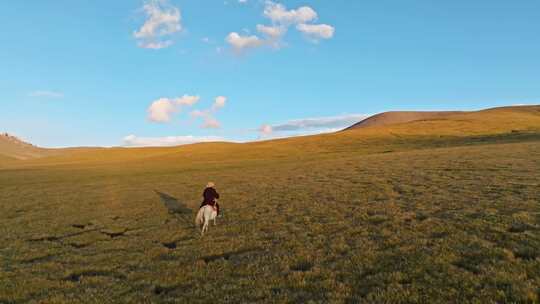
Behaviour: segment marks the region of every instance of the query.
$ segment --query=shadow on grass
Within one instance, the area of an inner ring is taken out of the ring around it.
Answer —
[[[154,191],[160,198],[162,202],[167,209],[169,213],[174,214],[184,215],[192,213],[192,209],[189,208],[184,204],[178,201],[178,199],[165,193],[155,190]]]
[[[189,217],[192,215],[193,210],[189,208],[183,203],[182,203],[176,198],[160,191],[154,190],[155,193],[159,196],[161,201],[168,211],[168,213],[175,216],[177,220],[187,225],[191,227],[192,223]]]

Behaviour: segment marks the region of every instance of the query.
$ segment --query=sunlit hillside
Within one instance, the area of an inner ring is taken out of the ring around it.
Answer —
[[[0,163],[4,159],[19,159],[21,160],[35,158],[51,155],[51,153],[46,149],[39,148],[23,141],[16,137],[6,133],[2,133],[4,134],[0,134]]]
[[[31,161],[16,163],[21,165],[40,164],[91,162],[111,162],[141,160],[158,158],[163,160],[181,158],[187,161],[222,161],[258,159],[263,158],[303,157],[324,152],[334,152],[345,151],[371,153],[384,152],[396,145],[401,149],[413,149],[443,145],[461,144],[465,140],[474,140],[474,136],[503,136],[508,135],[525,136],[529,133],[536,133],[540,128],[540,106],[520,106],[497,108],[474,112],[449,112],[442,115],[429,115],[430,119],[420,113],[415,120],[401,123],[400,112],[390,112],[382,114],[386,119],[382,122],[378,120],[379,114],[367,119],[364,123],[372,119],[377,119],[376,125],[368,124],[360,128],[353,128],[337,133],[238,144],[232,143],[206,143],[175,147],[149,148],[81,148],[41,150],[50,153],[48,158],[46,153],[38,154]],[[14,153],[4,153],[0,149],[0,155],[19,157]],[[410,119],[412,112],[408,112],[407,118]]]

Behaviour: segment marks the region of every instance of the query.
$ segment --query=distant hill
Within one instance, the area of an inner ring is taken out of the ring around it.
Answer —
[[[50,154],[50,150],[37,147],[29,143],[25,142],[18,138],[7,133],[0,133],[0,160],[13,159],[21,159],[21,160],[39,157],[46,156]]]
[[[422,111],[394,111],[377,114],[367,118],[349,127],[344,130],[350,130],[371,127],[380,127],[422,121],[439,121],[444,120],[449,121],[454,119],[457,123],[462,118],[466,117],[472,119],[484,120],[491,117],[489,114],[500,113],[507,113],[512,112],[516,114],[524,115],[528,114],[537,115],[540,113],[540,106],[516,106],[512,107],[501,107],[478,111],[472,111],[468,112],[464,111],[432,111],[428,112]]]
[[[433,111],[429,112],[419,111],[392,111],[378,114],[371,116],[351,126],[346,129],[355,129],[359,128],[381,126],[393,124],[404,123],[421,120],[428,120],[439,119],[455,114],[465,113],[464,112],[452,111]]]
[[[160,160],[181,161],[211,161],[239,159],[257,159],[263,156],[286,157],[292,155],[303,155],[318,153],[333,153],[337,151],[353,151],[365,153],[394,150],[393,145],[406,143],[410,149],[424,147],[417,140],[421,139],[439,145],[452,138],[463,138],[460,144],[467,143],[467,138],[482,136],[520,136],[526,134],[540,134],[540,106],[520,106],[495,108],[481,111],[461,112],[390,112],[378,114],[349,127],[343,132],[260,141],[239,144],[229,143],[204,143],[175,147],[115,148],[81,148],[45,149],[34,146],[9,135],[0,135],[0,163],[10,162],[14,159],[28,160],[24,163],[66,163],[93,162],[97,163],[139,160],[150,161]]]

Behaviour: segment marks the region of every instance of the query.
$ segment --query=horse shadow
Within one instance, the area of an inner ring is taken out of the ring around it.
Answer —
[[[181,202],[176,198],[172,196],[157,190],[153,190],[159,197],[164,206],[166,207],[170,215],[171,214],[186,215],[192,213],[192,209],[188,208],[185,204]]]

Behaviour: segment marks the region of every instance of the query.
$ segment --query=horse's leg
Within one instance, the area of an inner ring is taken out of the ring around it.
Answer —
[[[213,220],[214,226],[216,226],[216,222],[217,216],[218,215],[214,216]]]
[[[204,234],[204,222],[200,227],[201,231],[200,230],[201,238]]]
[[[203,223],[201,231],[201,236],[203,236],[206,230],[208,225],[208,221],[206,217],[205,216]]]
[[[207,224],[208,223],[204,223],[201,230],[201,236],[204,236],[205,230],[206,232]]]

